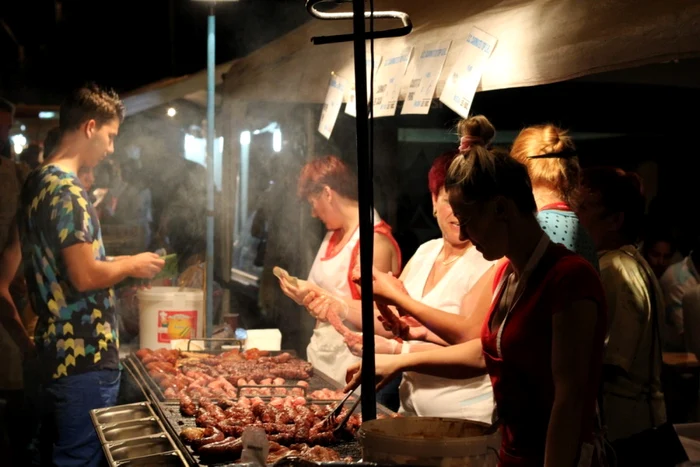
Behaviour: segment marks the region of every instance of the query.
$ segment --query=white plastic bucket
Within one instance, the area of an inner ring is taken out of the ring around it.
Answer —
[[[495,467],[498,463],[497,453],[500,446],[500,433],[487,425],[463,420],[429,417],[397,417],[399,418],[378,419],[363,423],[359,431],[359,437],[362,448],[364,461],[382,464],[403,465],[437,466],[444,467],[461,466]]]
[[[153,288],[139,290],[137,294],[139,302],[139,343],[141,348],[170,348],[171,340],[184,339],[189,339],[203,336],[205,318],[204,295],[202,290],[191,288],[179,289],[179,287],[151,287]]]

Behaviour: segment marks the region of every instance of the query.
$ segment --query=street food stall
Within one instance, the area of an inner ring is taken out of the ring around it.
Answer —
[[[142,401],[93,412],[93,421],[111,465],[232,465],[253,460],[256,452],[264,451],[263,463],[285,462],[285,456],[313,462],[357,462],[368,459],[371,449],[390,449],[388,440],[382,445],[371,421],[364,422],[350,410],[358,410],[359,399],[353,395],[335,417],[327,418],[344,398],[338,384],[290,352],[265,352],[233,346],[214,350],[140,349],[127,356],[123,362],[127,374],[143,396]],[[700,20],[700,4],[684,1],[634,3],[618,0],[599,5],[594,2],[541,0],[509,2],[494,9],[485,1],[428,3],[412,0],[379,2],[382,8],[394,7],[410,13],[416,31],[405,38],[389,39],[377,42],[377,55],[389,55],[391,50],[411,44],[463,39],[475,25],[498,38],[498,44],[484,69],[480,90],[544,84],[597,72],[700,55],[700,32],[694,27]],[[217,206],[219,275],[230,278],[234,221],[238,197],[241,151],[238,134],[259,126],[249,121],[255,102],[324,103],[330,72],[352,78],[352,48],[349,43],[313,47],[308,38],[338,33],[338,23],[312,21],[243,59],[234,62],[224,80],[224,123],[223,194]],[[494,465],[498,437],[491,428],[461,421],[440,424],[426,419],[421,434],[403,432],[396,425],[394,439],[404,437],[404,456],[395,452],[388,457],[405,465],[441,465],[440,459],[452,456],[454,465]],[[311,141],[315,136],[316,116],[310,110],[301,116]],[[378,418],[391,424],[396,415],[378,404]],[[449,51],[444,69],[450,69],[459,51]],[[437,83],[437,95],[445,87],[447,72]],[[307,157],[312,157],[315,146],[307,141]],[[254,433],[262,433],[266,442],[258,443]],[[404,100],[408,95],[402,86],[398,98]],[[334,430],[341,419],[346,425],[340,430]],[[431,455],[418,453],[417,449],[433,451]],[[451,443],[462,447],[457,453]]]

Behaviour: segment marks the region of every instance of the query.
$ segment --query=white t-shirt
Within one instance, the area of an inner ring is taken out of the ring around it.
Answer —
[[[409,416],[427,416],[466,419],[491,424],[494,406],[492,386],[488,375],[461,380],[448,379],[411,372],[405,372],[400,388],[401,405],[400,413]],[[493,264],[485,259],[474,247],[470,248],[450,269],[434,287],[423,297],[423,291],[431,270],[443,247],[444,239],[430,240],[420,246],[412,258],[409,271],[404,279],[404,284],[411,297],[427,305],[455,315],[459,314],[463,297]]]

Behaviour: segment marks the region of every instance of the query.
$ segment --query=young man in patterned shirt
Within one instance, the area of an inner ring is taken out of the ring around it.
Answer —
[[[70,94],[60,108],[61,138],[49,163],[30,174],[22,191],[22,207],[19,221],[30,298],[38,317],[35,335],[35,342],[45,380],[42,401],[45,422],[55,426],[42,431],[53,433],[53,439],[42,440],[41,453],[51,452],[51,458],[41,461],[63,466],[99,466],[103,461],[102,451],[89,417],[89,410],[116,404],[120,380],[117,326],[113,286],[128,277],[153,278],[162,268],[165,262],[152,252],[118,258],[110,263],[106,259],[98,218],[77,175],[81,167],[94,167],[110,154],[124,115],[124,107],[116,93],[89,84]]]

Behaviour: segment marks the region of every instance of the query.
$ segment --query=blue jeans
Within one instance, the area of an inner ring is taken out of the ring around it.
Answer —
[[[97,436],[89,414],[89,410],[116,405],[120,384],[120,370],[99,370],[61,378],[44,386],[42,402],[43,422],[41,443],[42,465],[54,465],[58,467],[98,467],[106,463],[100,442]]]

